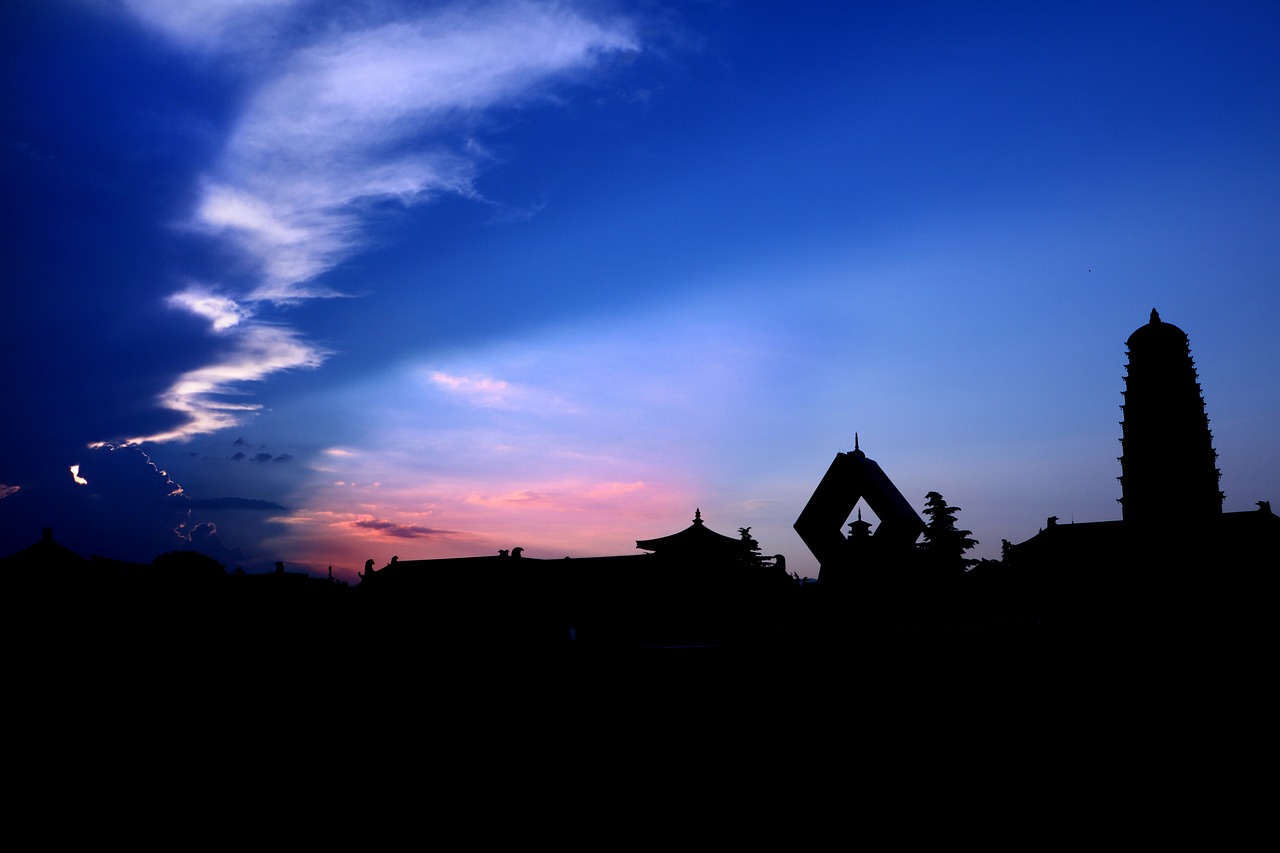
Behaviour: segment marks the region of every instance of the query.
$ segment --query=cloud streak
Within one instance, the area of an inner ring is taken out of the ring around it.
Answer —
[[[187,48],[210,52],[227,49],[255,35],[261,36],[264,30],[272,30],[284,20],[284,13],[307,5],[307,0],[194,0],[176,4],[168,0],[121,0],[124,7],[151,27]]]
[[[286,507],[274,502],[258,499],[251,499],[232,497],[222,497],[224,498],[186,499],[183,506],[193,509],[226,509],[260,511],[287,511]]]
[[[187,440],[195,436],[237,426],[248,416],[262,409],[262,404],[236,401],[242,384],[265,379],[272,375],[289,369],[318,367],[327,355],[324,350],[303,340],[297,331],[287,327],[252,321],[226,335],[229,345],[222,356],[211,364],[181,374],[160,398],[160,404],[184,417],[176,427],[154,433],[125,438],[121,443],[131,445],[152,442],[158,443]]]
[[[434,385],[455,394],[483,405],[501,406],[507,403],[513,392],[512,386],[507,381],[482,376],[476,377],[452,375],[441,371],[431,371],[427,379]]]
[[[487,156],[472,136],[488,111],[544,98],[555,81],[590,68],[604,54],[638,49],[626,23],[593,21],[568,6],[522,2],[453,5],[422,14],[421,7],[375,4],[366,11],[379,17],[360,21],[347,13],[316,23],[323,10],[314,4],[284,0],[208,0],[178,4],[129,0],[125,7],[140,20],[188,49],[239,62],[237,69],[250,75],[250,92],[220,157],[200,179],[200,198],[190,225],[237,248],[256,270],[252,283],[242,288],[192,286],[169,297],[169,306],[204,319],[227,344],[214,363],[183,373],[161,397],[160,404],[183,417],[174,428],[129,439],[131,443],[180,441],[241,424],[261,406],[229,398],[245,383],[259,381],[285,370],[318,367],[329,354],[293,329],[261,319],[268,308],[341,295],[319,279],[366,244],[364,224],[371,205],[390,201],[407,206],[425,203],[446,194],[479,199],[473,180]]]
[[[433,539],[445,536],[452,535],[453,531],[431,528],[419,525],[405,524],[375,519],[362,519],[345,523],[348,527],[373,531],[385,536],[404,539],[425,538]]]

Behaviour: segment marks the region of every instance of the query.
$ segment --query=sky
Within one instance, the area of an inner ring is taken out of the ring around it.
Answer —
[[[940,491],[980,543],[971,556],[998,558],[1001,540],[1025,541],[1054,514],[1064,522],[1116,519],[1125,341],[1153,309],[1188,333],[1207,404],[1228,512],[1280,498],[1280,5],[1273,2],[1070,3],[466,2],[266,0],[12,0],[0,9],[0,140],[4,195],[3,414],[0,418],[0,555],[35,543],[46,525],[72,551],[140,562],[190,547],[251,572],[285,567],[354,581],[365,561],[481,555],[519,546],[527,557],[612,555],[688,526],[698,508],[708,527],[731,536],[742,527],[801,576],[818,568],[791,526],[836,453],[861,445],[919,511],[928,491]]]

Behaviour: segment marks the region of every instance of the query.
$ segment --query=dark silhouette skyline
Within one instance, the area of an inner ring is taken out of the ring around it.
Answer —
[[[669,534],[635,541],[637,554],[553,559],[526,557],[522,545],[503,549],[495,556],[367,561],[356,586],[288,571],[280,560],[270,574],[248,575],[191,550],[161,554],[149,565],[80,556],[57,544],[48,528],[37,543],[1,560],[18,596],[106,633],[125,618],[140,626],[156,618],[230,642],[227,625],[236,625],[261,641],[323,631],[410,646],[426,643],[439,648],[637,649],[794,648],[865,642],[865,631],[893,628],[918,639],[958,633],[967,637],[1035,631],[1048,622],[1078,622],[1193,606],[1206,573],[1271,565],[1280,546],[1280,522],[1264,499],[1250,512],[1223,513],[1205,407],[1194,372],[1187,335],[1152,312],[1150,322],[1128,338],[1130,369],[1124,396],[1124,519],[1063,525],[1053,516],[1036,536],[1017,545],[1005,540],[1000,561],[967,556],[977,542],[959,520],[962,509],[934,490],[923,496],[923,520],[855,435],[854,450],[837,454],[794,526],[822,564],[816,583],[788,573],[785,555],[766,557],[746,526],[734,538],[709,528],[697,507],[688,526]],[[876,513],[878,528],[861,518],[863,504]]]

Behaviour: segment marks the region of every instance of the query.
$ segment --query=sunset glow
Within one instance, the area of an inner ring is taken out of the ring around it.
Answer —
[[[15,362],[6,373],[0,484],[0,556],[31,544],[47,526],[73,551],[147,562],[161,552],[196,547],[228,566],[266,572],[276,563],[353,582],[364,561],[474,555],[521,547],[530,558],[618,554],[687,526],[698,508],[712,530],[731,536],[741,527],[803,576],[817,567],[791,526],[834,456],[860,442],[918,510],[931,490],[959,508],[983,558],[1036,533],[1050,515],[1081,521],[1115,519],[1125,339],[1153,309],[1188,333],[1212,424],[1228,512],[1280,499],[1279,241],[1280,11],[1274,4],[1091,5],[834,3],[797,12],[775,4],[306,2],[297,0],[84,3],[53,0],[6,8],[5,185],[11,195],[3,331]]]

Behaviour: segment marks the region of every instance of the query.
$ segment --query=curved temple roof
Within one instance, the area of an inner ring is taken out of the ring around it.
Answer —
[[[636,548],[655,552],[692,553],[719,552],[733,550],[742,550],[745,541],[714,532],[705,526],[699,509],[697,509],[692,524],[683,530],[667,536],[646,540],[637,540]]]

